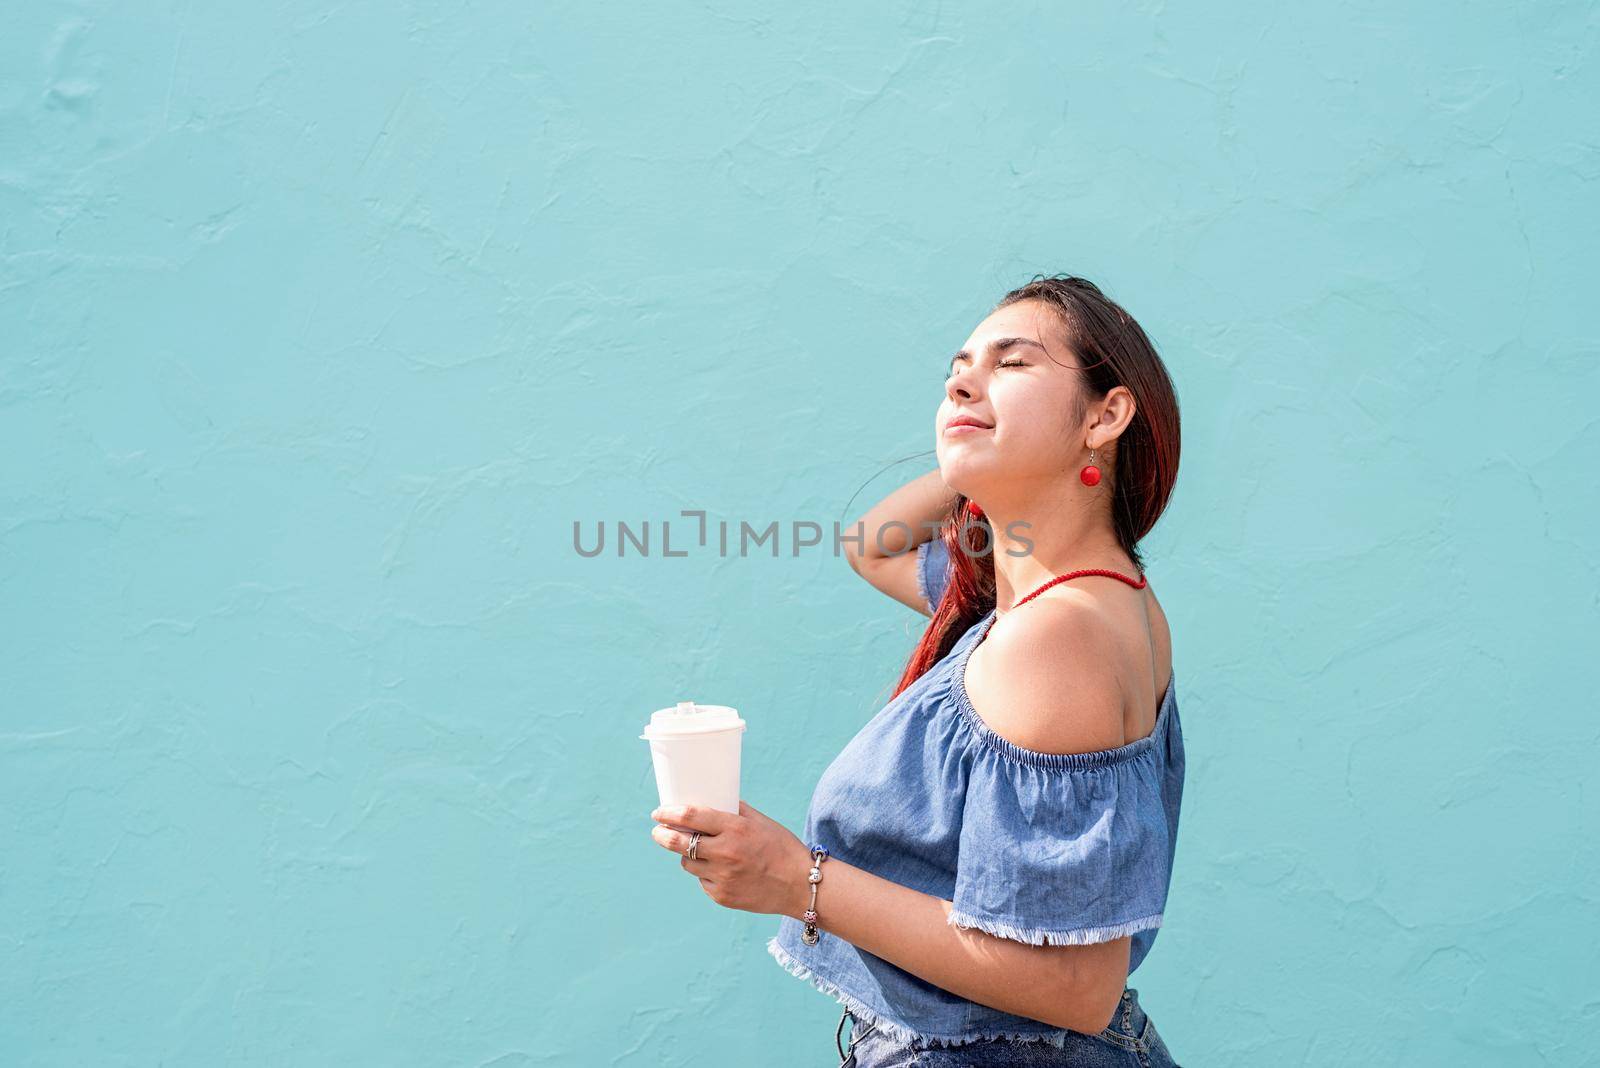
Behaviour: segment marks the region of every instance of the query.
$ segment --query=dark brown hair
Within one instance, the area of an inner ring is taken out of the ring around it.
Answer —
[[[1137,544],[1153,528],[1169,501],[1176,479],[1180,448],[1180,425],[1177,395],[1163,363],[1139,323],[1088,279],[1068,275],[1040,276],[1004,295],[993,310],[1024,300],[1038,300],[1053,310],[1064,327],[1084,387],[1079,411],[1073,413],[1072,425],[1080,423],[1090,404],[1121,384],[1133,394],[1136,412],[1114,444],[1112,463],[1096,457],[1103,473],[1100,485],[1109,488],[1111,517],[1117,540],[1142,574],[1145,566]],[[937,535],[948,551],[952,571],[943,594],[894,691],[895,697],[948,653],[957,639],[996,605],[992,534],[985,522],[968,518],[966,497],[958,494]]]

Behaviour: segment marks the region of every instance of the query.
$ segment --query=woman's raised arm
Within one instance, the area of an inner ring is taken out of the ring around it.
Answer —
[[[897,488],[842,531],[847,537],[862,533],[861,543],[844,542],[845,555],[853,570],[880,591],[927,616],[930,612],[919,591],[916,547],[932,538],[945,518],[956,495],[943,481],[940,472],[935,469]]]

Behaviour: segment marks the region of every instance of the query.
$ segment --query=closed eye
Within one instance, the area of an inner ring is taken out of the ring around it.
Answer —
[[[998,363],[994,366],[998,368],[1025,367],[1030,365],[1026,361],[1018,360],[1011,360]],[[954,360],[945,374],[945,378],[953,377],[958,368]]]

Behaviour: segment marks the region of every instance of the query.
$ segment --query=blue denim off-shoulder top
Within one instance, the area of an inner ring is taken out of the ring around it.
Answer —
[[[1049,754],[1019,747],[988,728],[972,707],[963,682],[966,659],[997,617],[993,609],[958,638],[948,654],[878,712],[839,753],[818,781],[806,817],[803,841],[827,846],[833,857],[904,886],[954,902],[950,923],[1033,944],[1085,944],[1131,935],[1130,974],[1145,959],[1161,924],[1175,853],[1185,761],[1173,681],[1168,684],[1151,734],[1115,748],[1085,753]],[[1065,1044],[1068,1031],[981,1005],[944,990],[819,928],[818,945],[804,945],[801,921],[785,916],[766,948],[779,963],[897,1041],[923,1047],[954,1046],[997,1037]],[[937,539],[919,546],[919,587],[930,606],[937,605],[948,577],[948,555]],[[818,895],[818,912],[827,916],[826,877]]]

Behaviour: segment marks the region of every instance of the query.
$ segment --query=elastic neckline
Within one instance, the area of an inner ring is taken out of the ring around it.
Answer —
[[[1056,769],[1086,769],[1112,765],[1133,759],[1152,749],[1166,728],[1175,704],[1176,672],[1174,668],[1158,708],[1157,720],[1149,734],[1117,747],[1081,753],[1052,754],[1021,747],[997,733],[983,721],[972,704],[965,685],[965,669],[972,653],[998,619],[997,609],[991,609],[986,617],[973,627],[978,633],[962,649],[953,666],[953,685],[958,711],[969,728],[982,740],[1008,758],[1034,766]]]

